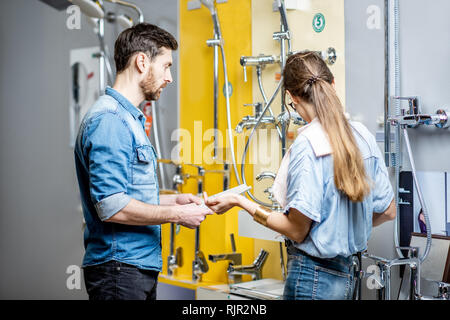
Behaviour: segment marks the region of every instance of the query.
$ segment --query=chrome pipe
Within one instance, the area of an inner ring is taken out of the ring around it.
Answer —
[[[273,102],[281,87],[283,79],[280,79],[280,81],[274,93],[262,112],[251,132],[245,146],[243,155],[242,160],[241,170],[242,180],[244,184],[248,184],[246,183],[245,174],[245,159],[249,148],[250,142],[255,132],[257,127],[259,126],[261,122],[264,117],[264,115]],[[259,204],[269,208],[273,205],[272,204],[266,203],[258,199],[249,191],[247,191],[247,195],[253,200]]]
[[[213,159],[216,159],[218,154],[218,109],[219,87],[218,71],[219,67],[219,49],[217,45],[214,45],[214,58],[213,56],[214,62],[214,89],[213,87],[214,93],[214,140]],[[215,36],[215,40],[219,40],[220,39],[217,33]]]
[[[156,149],[157,154],[158,158],[162,159],[162,155],[160,143],[158,129],[158,115],[156,111],[156,101],[151,102],[152,110],[152,114],[153,120],[154,120],[152,124],[153,126],[153,130]],[[161,180],[163,189],[166,189],[165,173],[164,169],[163,164],[162,162],[159,162],[159,167]]]
[[[385,71],[384,98],[384,132],[385,160],[386,166],[391,167],[391,135],[390,124],[388,118],[390,115],[390,98],[391,94],[390,87],[390,26],[390,0],[385,0],[384,3],[385,8],[384,21],[385,40],[384,49]]]
[[[265,104],[267,104],[267,97],[265,91],[263,87],[262,80],[262,71],[260,66],[257,66],[257,73],[258,85],[263,98]],[[283,137],[283,135],[278,125],[276,123],[275,125],[280,139],[284,138]],[[271,116],[271,117],[275,118],[272,108],[270,108],[268,109]],[[257,116],[256,114],[255,112],[255,116]]]

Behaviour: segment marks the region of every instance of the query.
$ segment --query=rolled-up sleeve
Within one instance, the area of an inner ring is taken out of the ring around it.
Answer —
[[[87,127],[87,135],[85,146],[85,155],[88,160],[90,186],[90,194],[99,218],[103,221],[108,219],[121,210],[128,204],[131,199],[127,194],[127,190],[129,166],[133,154],[132,147],[131,135],[128,129],[117,114],[109,112],[100,115],[93,119]]]
[[[287,182],[288,186],[287,191],[287,205],[285,209],[287,215],[291,207],[295,208],[307,217],[314,221],[321,222],[321,209],[323,194],[323,183],[322,170],[319,170],[320,163],[315,157],[314,153],[306,138],[302,138],[296,140],[292,146],[291,151],[288,177]]]
[[[381,158],[376,158],[375,169],[375,173],[372,193],[373,207],[373,212],[378,213],[382,213],[386,211],[394,198],[394,194],[392,186],[390,182],[388,172],[386,166]]]

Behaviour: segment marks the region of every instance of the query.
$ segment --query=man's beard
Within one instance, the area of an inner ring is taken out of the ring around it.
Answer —
[[[156,84],[154,78],[149,69],[148,75],[145,80],[142,80],[139,85],[142,90],[143,93],[146,101],[155,101],[159,99],[162,87],[156,87]]]

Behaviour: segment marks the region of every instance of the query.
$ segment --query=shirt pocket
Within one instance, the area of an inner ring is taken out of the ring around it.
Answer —
[[[137,185],[150,185],[155,184],[155,174],[156,176],[155,167],[155,158],[151,146],[147,145],[135,147],[135,151],[134,160],[132,166],[132,184]]]

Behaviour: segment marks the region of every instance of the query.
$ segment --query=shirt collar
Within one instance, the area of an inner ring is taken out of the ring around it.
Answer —
[[[298,134],[306,137],[309,141],[315,153],[316,157],[320,157],[332,154],[332,150],[327,133],[324,130],[320,122],[316,116],[308,125],[298,129]]]
[[[145,122],[145,117],[141,110],[140,110],[136,107],[126,98],[124,96],[114,89],[108,86],[105,91],[105,94],[110,96],[112,97],[120,103],[127,111],[131,113],[132,116],[136,119],[141,121],[142,123],[143,118]]]

